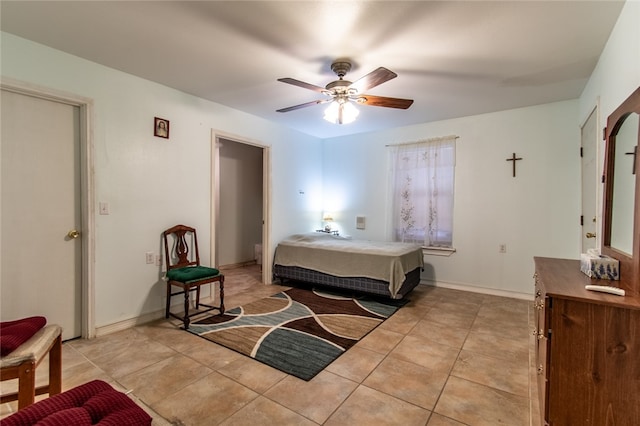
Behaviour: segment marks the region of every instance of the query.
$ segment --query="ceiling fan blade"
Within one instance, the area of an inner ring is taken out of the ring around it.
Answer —
[[[277,112],[287,112],[307,107],[324,103],[329,102],[333,99],[325,99],[323,100],[318,100],[305,103],[277,110]]]
[[[350,85],[350,88],[354,88],[360,93],[366,90],[370,89],[379,85],[396,77],[397,77],[397,74],[383,67],[380,67],[368,74],[362,77]]]
[[[410,99],[406,99],[385,97],[369,95],[361,95],[356,98],[356,102],[371,106],[389,107],[390,108],[406,109],[410,107],[414,101]]]
[[[290,84],[307,89],[321,93],[325,92],[325,88],[314,85],[291,78],[279,78],[278,81]]]

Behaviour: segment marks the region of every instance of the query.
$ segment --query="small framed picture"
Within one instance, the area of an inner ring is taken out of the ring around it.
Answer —
[[[164,138],[169,138],[169,124],[170,126],[169,120],[164,119],[156,117],[154,119],[154,136]]]

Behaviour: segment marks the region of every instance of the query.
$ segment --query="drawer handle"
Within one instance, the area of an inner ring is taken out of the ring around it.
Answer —
[[[542,375],[544,371],[544,368],[542,364],[540,364],[537,369],[537,373],[538,375]]]

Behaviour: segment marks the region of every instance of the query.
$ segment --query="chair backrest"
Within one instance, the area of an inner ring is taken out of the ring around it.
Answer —
[[[163,232],[163,236],[165,252],[166,267],[167,271],[173,269],[191,266],[200,266],[200,262],[197,238],[197,234],[195,228],[183,225],[176,225]],[[192,249],[191,258],[189,254]]]

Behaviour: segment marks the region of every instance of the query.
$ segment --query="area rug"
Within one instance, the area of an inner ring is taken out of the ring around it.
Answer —
[[[355,296],[296,287],[261,300],[227,311],[222,315],[211,315],[191,323],[188,331],[203,338],[219,344],[304,380],[309,380],[394,313],[403,305],[404,301],[375,299],[364,296]]]

